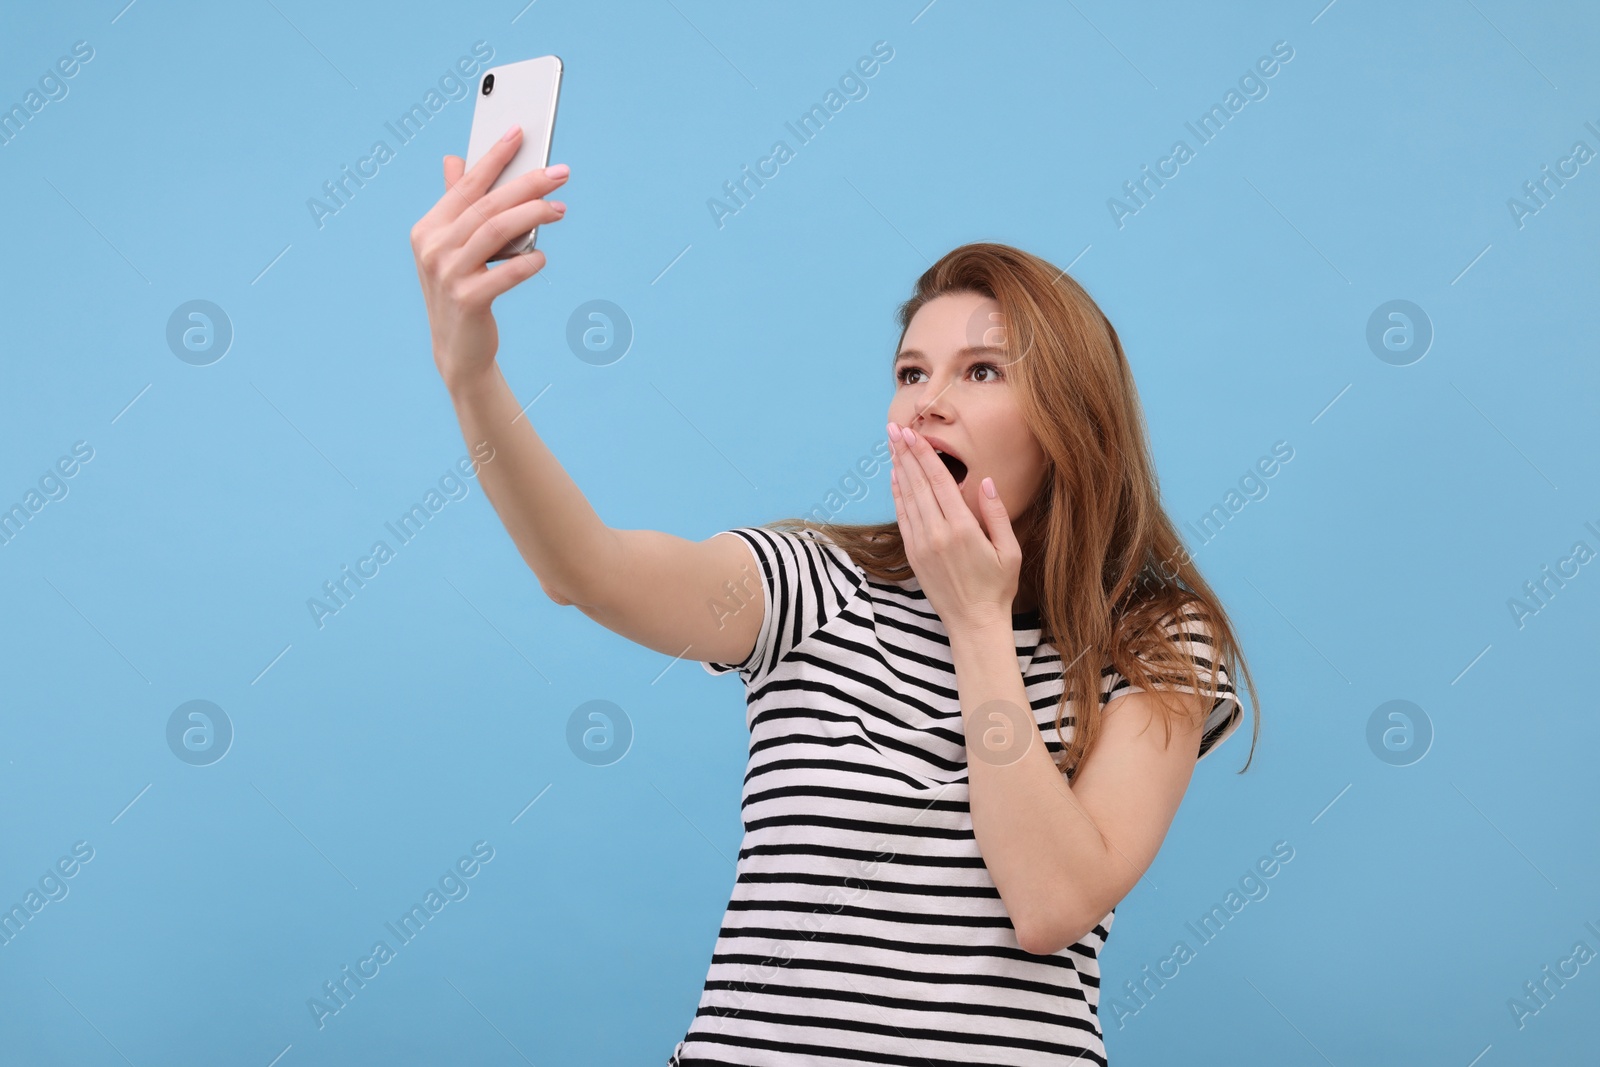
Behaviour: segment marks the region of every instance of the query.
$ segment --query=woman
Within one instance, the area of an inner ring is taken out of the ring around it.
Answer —
[[[691,542],[653,531],[607,529],[537,437],[496,368],[491,300],[544,265],[540,251],[486,271],[484,261],[509,235],[561,217],[542,199],[565,175],[536,174],[484,195],[517,143],[513,136],[464,177],[461,159],[446,157],[447,192],[411,234],[434,333],[434,352],[469,443],[489,439],[497,457],[479,479],[546,593],[635,641],[670,655],[695,655],[713,675],[738,670],[746,686],[751,753],[741,802],[745,828],[736,880],[695,1017],[668,1063],[789,1064],[809,1062],[1106,1063],[1099,1017],[1099,956],[1119,902],[1154,859],[1198,762],[1243,719],[1226,666],[1241,659],[1228,618],[1162,511],[1131,373],[1114,329],[1078,284],[1037,257],[1000,244],[958,247],[927,271],[902,309],[888,416],[895,522],[857,525],[788,520]]]

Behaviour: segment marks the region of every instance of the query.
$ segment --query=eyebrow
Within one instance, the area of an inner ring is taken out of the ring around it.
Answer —
[[[954,355],[957,360],[968,359],[978,356],[1005,356],[1005,349],[992,346],[968,346],[958,350]],[[903,362],[914,359],[926,359],[925,354],[918,350],[910,349],[899,352],[892,365],[897,367]]]

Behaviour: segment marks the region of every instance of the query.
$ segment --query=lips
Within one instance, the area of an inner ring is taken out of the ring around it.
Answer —
[[[963,482],[968,472],[967,464],[953,453],[942,441],[924,434],[921,435],[944,463],[958,486]]]

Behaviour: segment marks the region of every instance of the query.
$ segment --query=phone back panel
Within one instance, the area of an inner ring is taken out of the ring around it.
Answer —
[[[523,128],[523,140],[516,154],[508,163],[490,189],[497,188],[527,172],[548,166],[562,71],[562,60],[553,54],[490,68],[480,76],[465,165],[469,171],[514,123]],[[537,228],[509,243],[491,257],[491,261],[534,250]],[[492,75],[494,79],[490,94],[483,94],[484,83]]]

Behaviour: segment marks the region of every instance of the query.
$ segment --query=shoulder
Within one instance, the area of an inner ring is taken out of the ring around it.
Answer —
[[[1136,657],[1146,659],[1146,653],[1163,639],[1169,644],[1177,646],[1191,656],[1198,650],[1210,648],[1214,641],[1214,631],[1202,606],[1189,604],[1163,613],[1154,623],[1147,623],[1136,632],[1124,635],[1132,643]]]
[[[853,567],[853,557],[827,530],[814,526],[799,527],[761,527],[765,532],[784,539],[815,558],[832,560]]]
[[[840,596],[854,591],[865,577],[856,561],[824,531],[818,528],[771,525],[742,527],[728,532],[740,533],[767,568],[787,584],[802,582],[820,593],[825,586],[832,586]]]

